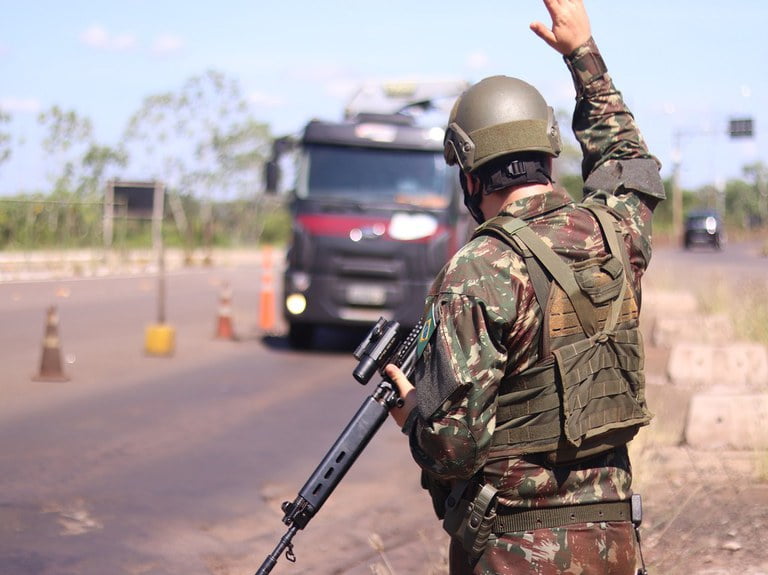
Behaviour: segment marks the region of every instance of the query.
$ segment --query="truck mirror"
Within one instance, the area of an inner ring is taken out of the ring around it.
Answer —
[[[280,168],[276,160],[270,160],[265,164],[264,171],[265,189],[266,193],[273,195],[277,193],[280,177]]]

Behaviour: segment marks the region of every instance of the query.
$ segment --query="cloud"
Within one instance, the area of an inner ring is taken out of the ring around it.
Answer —
[[[171,34],[164,34],[157,37],[154,41],[152,47],[152,52],[158,55],[166,55],[178,52],[184,47],[184,41],[180,36]]]
[[[85,30],[80,36],[80,41],[88,46],[98,48],[104,48],[108,46],[109,38],[107,31],[101,26],[94,25]]]
[[[262,92],[254,91],[248,94],[248,100],[256,106],[268,108],[276,108],[284,105],[284,101],[279,97]]]
[[[92,25],[80,34],[80,41],[87,46],[100,50],[119,51],[126,51],[133,50],[137,45],[137,40],[134,34],[130,33],[122,33],[114,35],[109,32],[103,27],[99,25]]]
[[[140,47],[138,37],[130,32],[112,33],[104,27],[98,24],[94,24],[81,33],[79,39],[86,46],[99,50],[115,52],[126,52],[135,50]],[[157,36],[152,43],[150,49],[153,54],[163,56],[179,52],[184,47],[184,41],[180,36],[168,33]]]
[[[7,98],[3,99],[0,99],[0,109],[6,112],[19,113],[36,113],[41,109],[41,105],[40,101],[34,98]]]

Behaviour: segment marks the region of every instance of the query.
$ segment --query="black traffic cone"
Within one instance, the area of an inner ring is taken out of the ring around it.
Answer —
[[[50,306],[47,311],[47,315],[40,370],[38,375],[32,379],[36,381],[68,381],[69,377],[64,374],[62,366],[60,343],[58,332],[58,328],[59,320],[57,310],[55,306]]]

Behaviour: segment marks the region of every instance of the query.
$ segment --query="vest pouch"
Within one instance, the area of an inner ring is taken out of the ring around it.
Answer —
[[[610,436],[621,430],[645,425],[653,418],[647,409],[644,395],[643,354],[642,336],[638,329],[628,330],[618,330],[613,333],[600,332],[590,338],[567,345],[553,351],[556,363],[564,418],[564,435],[569,444],[577,448],[585,441],[593,445],[599,445],[602,438],[609,447],[613,443]]]
[[[452,491],[445,503],[445,518],[443,522],[443,528],[451,537],[461,543],[462,547],[467,554],[474,559],[480,557],[484,551],[492,531],[496,516],[496,500],[497,490],[489,484],[483,484],[482,488],[472,481],[468,482],[462,481],[457,484]]]
[[[609,254],[605,256],[590,259],[572,264],[574,276],[581,291],[587,295],[592,303],[597,305],[612,301],[617,298],[621,290],[624,276],[624,265],[616,256]]]

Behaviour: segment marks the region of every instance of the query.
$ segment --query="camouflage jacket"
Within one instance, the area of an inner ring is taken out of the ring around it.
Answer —
[[[626,450],[621,448],[583,464],[554,469],[535,456],[511,457],[503,446],[491,447],[500,381],[519,375],[538,361],[543,315],[522,257],[494,236],[479,236],[461,248],[438,275],[427,297],[427,313],[434,314],[439,323],[413,375],[418,404],[404,431],[410,435],[411,451],[418,465],[438,480],[468,478],[479,472],[499,490],[499,502],[511,506],[534,507],[626,499],[631,495],[631,472]],[[651,224],[653,208],[664,195],[657,159],[651,156],[622,97],[606,72],[594,73],[594,57],[600,55],[592,40],[566,58],[578,95],[572,126],[583,151],[584,201],[604,201],[620,219],[634,277],[632,281],[639,299],[640,281],[651,257]],[[523,199],[507,206],[502,212],[522,219],[567,261],[582,260],[606,253],[598,224],[587,210],[579,208],[565,191],[556,189],[548,193]]]

